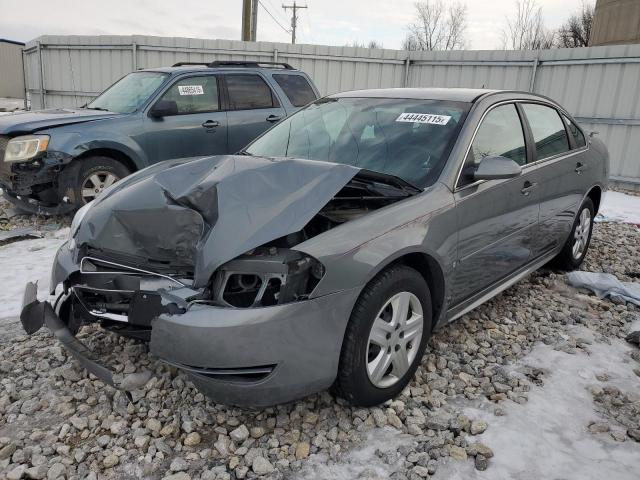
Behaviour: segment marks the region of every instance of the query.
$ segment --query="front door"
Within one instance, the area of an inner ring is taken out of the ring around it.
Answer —
[[[452,291],[453,304],[459,303],[493,284],[526,264],[531,255],[533,237],[538,224],[539,206],[537,173],[524,170],[522,175],[511,179],[483,181],[474,181],[473,172],[484,156],[501,156],[509,158],[524,167],[527,161],[527,152],[524,132],[519,114],[514,104],[504,104],[493,108],[485,116],[477,131],[468,154],[454,194],[458,221],[458,252]]]
[[[227,132],[227,119],[226,112],[220,110],[218,79],[213,75],[200,75],[180,79],[171,85],[159,99],[168,102],[175,102],[176,108],[175,114],[158,118],[144,117],[145,126],[142,143],[150,163],[177,158],[223,154],[228,153]]]
[[[255,73],[230,73],[224,75],[227,90],[229,106],[228,116],[229,138],[229,153],[236,153],[245,147],[253,140],[284,117],[286,113],[275,93],[263,78]]]

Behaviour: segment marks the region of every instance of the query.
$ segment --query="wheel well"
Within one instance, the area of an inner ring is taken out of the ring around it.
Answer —
[[[138,170],[138,168],[131,158],[121,152],[117,150],[106,148],[102,148],[98,149],[93,149],[86,152],[75,158],[81,159],[93,156],[102,156],[111,158],[120,162],[132,173]]]
[[[594,205],[594,209],[596,214],[598,213],[601,200],[602,191],[600,187],[596,186],[591,189],[587,195],[592,201]]]
[[[443,273],[437,261],[433,258],[423,253],[416,252],[407,254],[401,257],[394,262],[396,264],[402,264],[417,270],[423,277],[427,283],[430,291],[432,302],[432,318],[434,327],[438,320],[444,306],[445,290],[445,282]]]

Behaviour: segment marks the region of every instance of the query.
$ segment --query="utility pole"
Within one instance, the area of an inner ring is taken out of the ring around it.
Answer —
[[[259,8],[258,4],[258,0],[252,0],[251,9],[251,19],[250,36],[251,41],[256,42],[257,40],[257,24],[258,8]]]
[[[243,0],[242,21],[242,35],[241,40],[246,41],[251,41],[251,20],[252,0]]]
[[[296,44],[296,30],[298,17],[297,10],[309,8],[305,5],[303,6],[298,6],[294,0],[293,5],[282,5],[282,8],[286,10],[291,8],[292,12],[292,18],[291,22],[292,32],[292,44]]]

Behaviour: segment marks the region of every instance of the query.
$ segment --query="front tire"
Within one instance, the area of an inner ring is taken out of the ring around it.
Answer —
[[[577,269],[582,263],[587,254],[591,239],[594,215],[594,206],[591,198],[586,198],[580,207],[570,234],[563,248],[556,258],[553,260],[553,264],[560,269],[569,271]]]
[[[79,208],[98,197],[107,188],[131,173],[127,167],[117,160],[103,156],[93,156],[79,160],[81,164],[78,175],[78,182],[74,189],[75,203],[76,207]]]
[[[377,405],[395,397],[406,387],[419,365],[431,332],[432,322],[431,297],[428,286],[422,275],[412,268],[402,265],[395,265],[381,272],[364,288],[353,309],[346,331],[341,353],[339,371],[333,390],[354,405],[367,406]]]

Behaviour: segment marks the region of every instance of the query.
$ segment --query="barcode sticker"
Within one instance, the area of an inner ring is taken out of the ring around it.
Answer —
[[[414,113],[406,112],[401,114],[397,117],[396,122],[405,122],[418,123],[438,125],[446,125],[452,116],[421,113]]]
[[[184,95],[202,95],[204,94],[203,87],[200,85],[180,85],[182,86],[178,86],[179,94],[179,95],[183,96]]]

